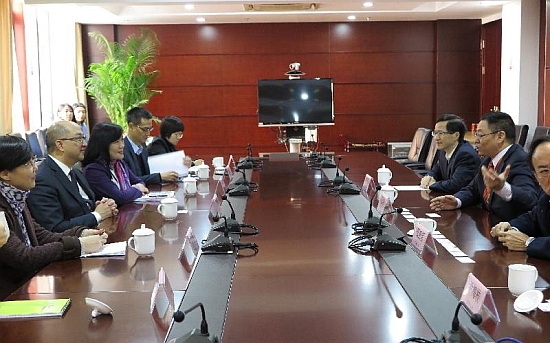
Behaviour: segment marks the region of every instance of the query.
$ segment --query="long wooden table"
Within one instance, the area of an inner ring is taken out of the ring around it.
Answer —
[[[186,200],[178,189],[181,207],[191,208],[190,213],[178,215],[178,222],[165,222],[156,211],[156,205],[131,205],[123,207],[117,220],[104,224],[113,242],[129,239],[132,231],[143,223],[157,232],[154,259],[140,259],[130,250],[123,259],[100,258],[63,261],[50,264],[8,299],[71,297],[73,304],[63,319],[0,321],[3,342],[29,341],[50,342],[61,339],[78,342],[159,342],[179,336],[198,326],[197,314],[192,314],[182,324],[156,323],[149,314],[150,295],[158,269],[164,267],[184,310],[197,301],[204,301],[213,333],[221,337],[224,342],[296,342],[300,341],[341,342],[397,342],[412,335],[434,339],[443,332],[433,330],[429,317],[417,303],[412,290],[423,283],[409,284],[393,273],[379,253],[357,255],[346,247],[352,236],[351,224],[365,218],[356,218],[340,197],[327,195],[325,189],[316,186],[326,176],[320,171],[307,169],[305,162],[266,162],[263,170],[253,172],[253,180],[259,184],[259,190],[247,200],[244,221],[260,227],[260,235],[240,238],[245,242],[255,241],[261,249],[256,256],[243,256],[232,262],[233,256],[200,256],[193,269],[177,260],[186,230],[191,225],[199,240],[211,237],[208,207],[217,182],[211,178],[208,182],[209,193]],[[481,326],[494,340],[508,335],[527,342],[543,342],[548,335],[550,315],[540,311],[527,315],[513,312],[513,298],[507,290],[507,265],[518,262],[536,265],[539,272],[538,288],[549,298],[550,268],[547,261],[529,258],[524,253],[508,251],[489,236],[492,219],[480,208],[469,208],[461,210],[441,212],[437,229],[472,258],[476,264],[462,264],[438,244],[438,257],[425,252],[421,258],[422,269],[434,274],[458,299],[470,271],[492,290],[502,322],[498,323],[486,318]],[[393,171],[392,185],[418,184],[419,179],[413,172],[379,153],[354,151],[343,155],[339,169],[351,168],[345,175],[360,186],[366,173],[376,176],[376,171],[383,163]],[[429,210],[428,199],[435,195],[401,191],[394,205],[406,207],[417,217],[424,217]],[[113,307],[114,315],[91,319],[90,310],[83,302],[87,295],[104,301]],[[412,228],[412,224],[399,215],[395,223],[403,233]],[[209,268],[223,265],[221,274]],[[433,308],[437,310],[439,302],[434,298]]]

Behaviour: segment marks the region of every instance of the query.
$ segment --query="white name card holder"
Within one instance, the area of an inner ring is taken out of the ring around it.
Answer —
[[[150,313],[155,321],[160,325],[165,328],[169,327],[175,307],[174,294],[165,272],[162,266],[159,271],[158,277],[153,290],[151,298]]]
[[[474,313],[481,313],[483,311],[496,323],[500,323],[500,318],[491,291],[486,287],[471,273],[469,273],[460,301],[464,302],[469,309]]]
[[[367,173],[364,180],[363,184],[361,188],[361,193],[367,200],[371,201],[375,200],[371,198],[374,196],[374,195],[376,187],[376,182],[375,184],[374,178]]]
[[[235,162],[233,156],[234,155],[230,155],[228,162],[226,166],[226,174],[228,175],[228,179],[231,180],[232,180],[234,174],[235,166]]]
[[[221,208],[220,199],[216,193],[215,193],[212,198],[209,210],[209,218],[213,220],[215,219],[213,218],[219,218],[221,214]]]
[[[420,224],[415,226],[412,240],[411,245],[416,253],[420,256],[423,254],[424,250],[430,251],[433,255],[437,256],[438,254],[434,239],[430,231],[422,225]]]
[[[388,212],[392,212],[394,209],[390,200],[388,196],[383,192],[379,192],[377,193],[378,203],[376,207],[376,208],[379,214],[388,213]]]
[[[181,264],[183,265],[187,272],[192,273],[195,264],[200,248],[196,237],[191,227],[189,227],[185,236],[183,244],[180,252],[178,258]]]

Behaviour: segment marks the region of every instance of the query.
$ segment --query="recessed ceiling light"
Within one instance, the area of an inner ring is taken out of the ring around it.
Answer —
[[[350,15],[346,18],[349,20],[356,20],[356,16],[354,15]]]
[[[372,7],[374,5],[373,2],[364,2],[363,5],[365,7]]]
[[[185,6],[184,6],[186,10],[194,10],[195,8],[196,7],[192,4],[185,4]]]
[[[199,22],[205,22],[206,20],[206,19],[202,17],[200,17],[196,18],[196,21]]]

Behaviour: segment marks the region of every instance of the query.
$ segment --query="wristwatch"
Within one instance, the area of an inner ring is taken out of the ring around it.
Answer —
[[[530,237],[526,240],[525,245],[527,248],[531,242],[536,238],[534,237]]]

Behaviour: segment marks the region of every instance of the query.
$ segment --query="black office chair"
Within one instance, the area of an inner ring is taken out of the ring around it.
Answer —
[[[404,165],[411,164],[419,164],[424,165],[429,149],[432,138],[431,134],[431,130],[426,128],[418,128],[415,133],[413,137],[407,158],[393,158],[397,161]]]
[[[529,144],[529,149],[530,151],[530,146],[533,140],[540,137],[545,136],[550,134],[550,127],[546,126],[537,126],[535,129],[534,134],[530,143]]]
[[[528,133],[529,127],[528,125],[515,125],[516,131],[516,143],[523,147],[525,146],[526,141]]]

